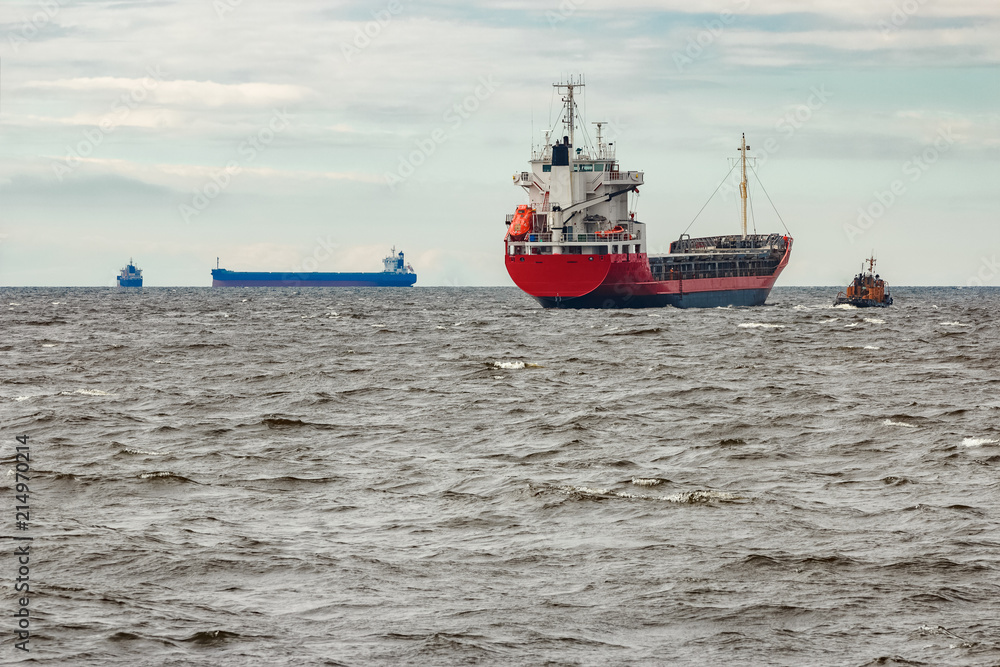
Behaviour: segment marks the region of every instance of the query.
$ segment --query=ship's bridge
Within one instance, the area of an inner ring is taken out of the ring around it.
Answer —
[[[613,143],[606,141],[602,131],[607,122],[596,122],[596,143],[590,144],[585,131],[579,133],[584,139],[581,146],[573,145],[579,112],[574,101],[574,91],[581,83],[558,84],[566,93],[562,117],[567,133],[553,144],[551,137],[552,131],[546,133],[544,143],[532,152],[529,170],[513,174],[513,183],[527,192],[530,209],[530,221],[526,211],[509,217],[508,254],[637,254],[646,252],[645,224],[635,221],[628,208],[628,195],[644,184],[644,172],[620,170]]]

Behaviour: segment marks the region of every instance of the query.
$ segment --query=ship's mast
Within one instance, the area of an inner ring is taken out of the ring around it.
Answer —
[[[585,87],[582,78],[575,80],[571,77],[566,83],[561,83],[553,84],[554,87],[561,92],[565,89],[566,93],[562,100],[565,106],[565,113],[564,123],[567,125],[569,141],[571,146],[575,145],[574,139],[575,119],[575,108],[574,93],[575,89]]]
[[[748,197],[747,190],[746,154],[750,147],[746,143],[744,132],[742,139],[741,146],[739,150],[741,152],[742,172],[742,178],[740,186],[740,190],[742,202],[742,238],[745,239],[747,235],[747,201]]]

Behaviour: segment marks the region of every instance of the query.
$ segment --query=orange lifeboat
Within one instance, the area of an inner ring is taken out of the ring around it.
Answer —
[[[599,236],[608,236],[618,234],[622,234],[626,232],[625,228],[619,225],[611,229],[607,230],[598,231],[595,233]]]
[[[522,205],[517,207],[513,220],[509,226],[508,233],[511,238],[521,237],[528,233],[532,228],[532,216],[536,211],[527,205]]]

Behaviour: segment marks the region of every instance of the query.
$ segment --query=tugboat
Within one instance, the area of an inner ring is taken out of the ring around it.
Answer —
[[[851,284],[847,287],[846,292],[840,292],[833,305],[851,305],[857,307],[886,307],[891,306],[893,302],[888,285],[879,275],[874,273],[875,260],[873,256],[864,262],[868,264],[868,272],[864,271],[864,265],[862,265],[862,272],[856,275]]]
[[[130,258],[129,263],[122,269],[117,277],[118,287],[122,289],[127,288],[136,288],[141,289],[143,284],[142,273],[141,269],[134,265],[134,261]]]
[[[504,245],[506,270],[516,285],[546,308],[606,308],[763,306],[776,280],[789,261],[792,245],[791,235],[778,233],[756,234],[747,231],[747,169],[752,167],[745,138],[741,141],[737,165],[741,167],[742,228],[739,233],[693,238],[685,234],[671,244],[669,254],[649,254],[646,224],[637,220],[628,205],[628,196],[644,184],[644,172],[621,170],[613,143],[606,141],[602,132],[605,122],[596,122],[596,145],[589,145],[575,98],[585,85],[581,79],[553,85],[564,96],[561,117],[566,133],[552,143],[554,128],[546,133],[544,143],[531,151],[530,170],[513,174],[513,183],[525,191],[530,202],[507,215]]]

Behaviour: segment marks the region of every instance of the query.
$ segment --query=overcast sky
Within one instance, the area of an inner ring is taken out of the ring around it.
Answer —
[[[230,270],[377,270],[392,245],[406,252],[423,285],[510,285],[502,260],[505,216],[527,200],[513,182],[558,106],[550,84],[568,75],[584,75],[586,121],[609,121],[622,169],[646,171],[636,217],[648,224],[651,252],[665,252],[720,183],[745,131],[764,187],[795,239],[793,257],[778,285],[845,284],[873,249],[882,273],[895,285],[1000,284],[1000,5],[996,0],[560,0],[475,0],[338,2],[334,0],[2,0],[0,12],[0,285],[109,285],[130,256],[144,269],[147,285],[208,285],[217,258]],[[739,224],[733,197],[714,199],[689,232],[696,236],[736,232]],[[760,186],[754,187],[753,211],[758,231],[783,231]]]

